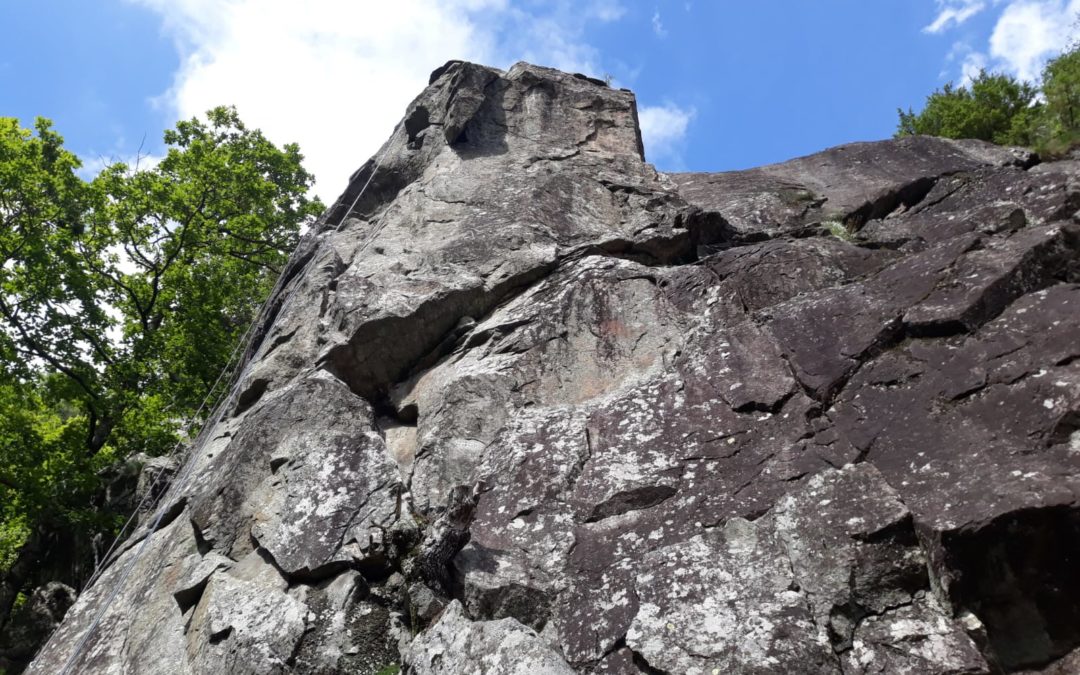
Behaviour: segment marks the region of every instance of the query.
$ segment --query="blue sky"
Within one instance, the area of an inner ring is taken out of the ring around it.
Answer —
[[[336,0],[8,0],[0,11],[9,30],[0,46],[0,115],[19,117],[28,126],[36,115],[47,116],[92,169],[104,159],[126,159],[138,152],[160,155],[162,129],[217,104],[236,104],[243,118],[279,142],[299,141],[324,199],[334,199],[352,170],[377,149],[432,70],[449,58],[463,58],[505,67],[520,59],[614,79],[637,92],[648,156],[661,170],[728,170],[779,161],[844,142],[887,138],[895,128],[897,107],[919,106],[929,92],[949,80],[962,81],[984,66],[1029,78],[1037,77],[1043,61],[1070,41],[1080,0],[654,0],[396,0],[392,3]]]

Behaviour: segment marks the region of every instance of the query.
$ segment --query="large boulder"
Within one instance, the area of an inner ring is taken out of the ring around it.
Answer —
[[[32,667],[33,672],[129,673],[274,672],[423,673],[1068,673],[1080,659],[1080,410],[1080,170],[1074,162],[1042,163],[1023,150],[922,137],[845,146],[773,166],[721,174],[660,174],[644,162],[633,94],[587,78],[519,63],[507,72],[453,61],[436,71],[383,148],[354,175],[347,190],[303,239],[258,323],[235,389],[203,432],[163,502],[159,528],[144,524],[79,600]]]

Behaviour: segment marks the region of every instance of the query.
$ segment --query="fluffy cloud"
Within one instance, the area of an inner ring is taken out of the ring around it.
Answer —
[[[937,0],[939,11],[934,21],[923,29],[925,33],[941,33],[960,25],[975,15],[991,7],[1000,10],[984,50],[971,50],[965,41],[955,45],[946,61],[956,59],[959,45],[966,55],[961,64],[961,81],[966,84],[983,68],[1005,71],[1022,79],[1032,81],[1037,80],[1047,59],[1061,52],[1075,37],[1075,29],[1080,13],[1080,0],[995,0],[991,3],[981,0]]]
[[[246,123],[260,128],[277,143],[298,141],[317,180],[316,193],[329,202],[343,189],[350,174],[386,140],[410,100],[426,85],[430,71],[450,59],[473,60],[505,67],[519,59],[596,75],[602,74],[597,52],[581,38],[590,22],[615,21],[624,14],[617,0],[562,0],[520,8],[508,0],[396,0],[392,4],[344,0],[130,0],[159,13],[181,56],[181,64],[170,89],[159,98],[169,117],[191,117],[219,104],[235,104]]]
[[[1080,9],[1080,0],[1022,0],[1009,3],[997,21],[990,39],[990,55],[1010,72],[1025,80],[1037,80],[1047,58],[1054,56],[1069,44]]]
[[[668,32],[663,25],[659,10],[655,10],[651,20],[652,27],[654,32],[658,37],[663,38],[667,36]]]
[[[985,54],[978,52],[970,52],[965,58],[961,67],[961,85],[968,86],[987,66],[987,58]]]
[[[933,22],[922,29],[927,33],[939,33],[953,26],[959,26],[986,8],[987,3],[982,0],[937,0],[939,11]]]
[[[587,43],[585,36],[586,28],[593,23],[607,23],[619,20],[626,12],[618,0],[548,0],[542,3],[506,3],[500,11],[483,13],[483,27],[495,46],[489,63],[506,66],[520,60],[553,67],[568,72],[579,72],[599,77],[606,74],[601,64],[601,55],[597,49]],[[542,7],[542,11],[523,9],[518,4],[534,7]]]
[[[681,143],[684,139],[689,125],[695,114],[694,108],[684,109],[670,103],[660,106],[644,106],[639,109],[639,118],[644,145],[648,159],[654,162],[659,159],[670,158],[677,152]]]

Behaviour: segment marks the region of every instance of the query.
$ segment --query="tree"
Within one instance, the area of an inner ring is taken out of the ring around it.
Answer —
[[[1049,61],[1043,71],[1042,78],[1042,90],[1045,100],[1038,135],[1043,150],[1052,153],[1066,151],[1080,141],[1080,47],[1075,45],[1058,57]]]
[[[898,137],[917,134],[940,136],[950,138],[975,138],[1002,144],[1031,144],[1030,131],[1033,116],[1037,115],[1041,105],[1037,100],[1038,88],[1007,75],[989,73],[983,69],[969,86],[955,87],[950,83],[928,96],[923,110],[918,113],[899,111]]]
[[[139,452],[159,456],[176,444],[183,423],[192,419],[294,247],[302,227],[322,211],[322,204],[305,196],[313,183],[296,145],[275,146],[258,131],[246,128],[232,107],[210,110],[205,120],[182,121],[165,134],[168,154],[152,169],[115,163],[89,182],[78,178],[79,162],[47,120],[37,119],[33,133],[11,118],[0,118],[0,582],[0,633],[16,593],[30,589],[35,580],[18,561],[43,555],[33,544],[42,533],[74,528],[113,529],[118,518],[88,505],[102,467]]]
[[[1045,65],[1039,86],[1019,81],[1011,76],[982,71],[969,87],[955,87],[949,84],[928,96],[925,107],[919,113],[898,111],[899,119],[896,137],[923,134],[956,138],[976,138],[997,143],[1028,146],[1047,157],[1060,156],[1080,144],[1080,43],[1075,43]]]

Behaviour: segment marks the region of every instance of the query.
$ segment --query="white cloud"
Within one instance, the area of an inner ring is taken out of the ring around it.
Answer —
[[[960,84],[963,86],[969,86],[973,81],[987,65],[987,58],[985,54],[973,51],[966,55],[961,66],[961,79]]]
[[[505,66],[519,60],[553,67],[567,72],[580,73],[601,77],[607,72],[601,64],[601,56],[598,50],[587,43],[585,37],[586,27],[593,22],[607,23],[619,20],[626,13],[621,4],[613,0],[550,0],[539,5],[545,10],[541,13],[522,9],[509,1],[501,12],[488,12],[484,14],[484,26],[496,46],[490,64]]]
[[[1069,44],[1080,9],[1080,0],[1020,0],[1012,2],[1006,7],[997,21],[990,39],[990,54],[1008,71],[1025,80],[1037,80],[1045,61],[1058,53]]]
[[[923,28],[923,32],[930,33],[939,33],[953,26],[959,26],[974,16],[986,9],[987,3],[983,0],[937,0],[939,11],[933,22]]]
[[[584,11],[587,18],[593,18],[605,22],[610,22],[620,19],[625,13],[625,7],[617,0],[591,0],[591,2],[571,3],[562,3],[569,8],[576,8],[580,11]]]
[[[77,175],[85,180],[91,180],[106,168],[119,162],[126,164],[130,171],[147,171],[152,169],[160,163],[164,157],[150,154],[140,154],[128,156],[108,156],[98,155],[91,157],[79,157],[83,165],[76,171]]]
[[[672,157],[678,150],[681,143],[685,138],[688,127],[696,112],[693,108],[684,109],[671,103],[667,103],[661,106],[644,106],[639,109],[639,118],[643,140],[647,156],[650,160],[655,162],[657,158]]]
[[[348,176],[385,142],[410,100],[425,87],[430,72],[450,59],[464,59],[505,67],[520,59],[573,71],[601,75],[599,52],[587,44],[583,37],[589,22],[611,22],[625,14],[618,0],[558,0],[522,9],[509,0],[396,0],[390,4],[345,0],[129,0],[159,12],[182,57],[171,89],[159,99],[170,114],[183,119],[199,114],[216,105],[235,104],[245,123],[262,129],[274,143],[298,142],[307,159],[305,164],[317,177],[316,193],[329,203],[345,186]]]
[[[976,14],[992,7],[999,11],[985,49],[974,50],[965,42],[956,43],[946,58],[947,63],[954,61],[960,53],[966,55],[961,64],[961,82],[967,84],[978,72],[979,68],[1006,72],[1025,80],[1034,81],[1040,77],[1042,68],[1047,60],[1061,52],[1073,40],[1080,10],[1080,0],[943,0],[937,0],[940,10],[935,20],[922,30],[929,33],[940,33],[960,25]]]
[[[651,20],[653,31],[658,37],[663,38],[667,36],[668,32],[663,26],[659,10],[655,10]]]
[[[973,51],[969,43],[962,40],[953,43],[945,58],[945,65],[939,73],[939,78],[945,80],[950,78],[950,74],[949,67],[958,60],[962,62],[971,55]]]

